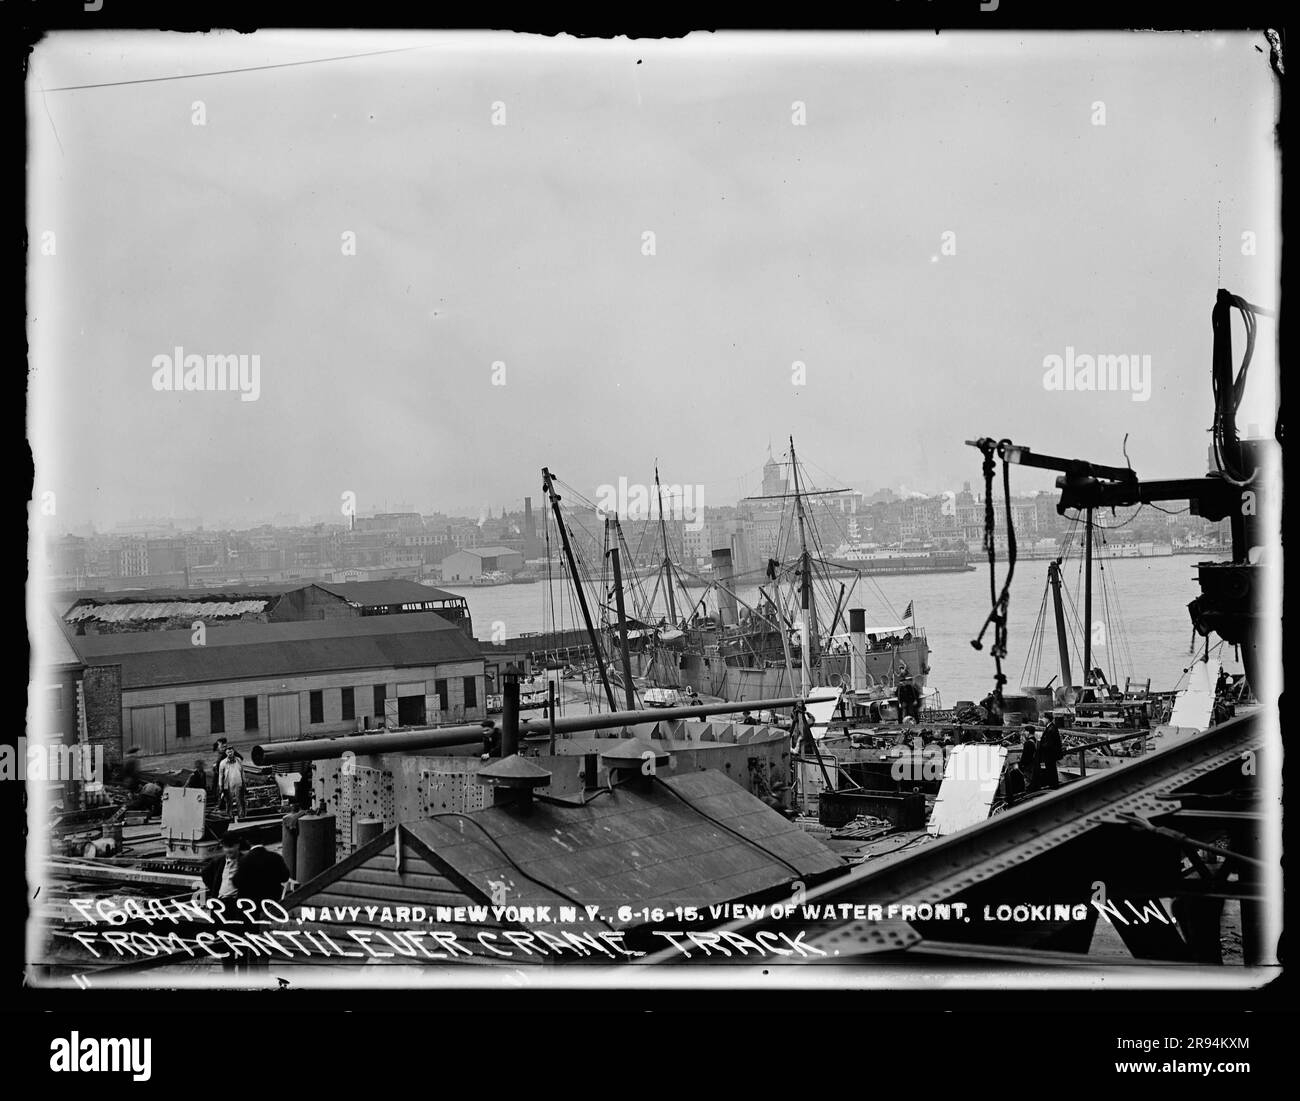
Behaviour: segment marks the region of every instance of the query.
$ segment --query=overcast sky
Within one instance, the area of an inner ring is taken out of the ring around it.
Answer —
[[[1264,39],[1248,35],[1052,35],[698,36],[667,44],[408,34],[258,33],[254,35],[62,34],[36,47],[29,82],[31,426],[39,492],[55,491],[61,520],[106,525],[131,516],[267,517],[280,512],[338,515],[341,493],[353,491],[362,514],[386,507],[475,511],[537,497],[543,464],[593,498],[602,483],[651,481],[656,456],[665,483],[702,483],[707,505],[757,491],[769,441],[779,455],[791,433],[817,482],[941,491],[979,480],[979,456],[964,439],[1005,435],[1037,449],[1122,464],[1121,441],[1143,477],[1203,473],[1210,425],[1210,310],[1219,284],[1269,308],[1277,305],[1278,197],[1274,87]],[[1151,356],[1151,394],[1047,391],[1044,358],[1074,353]],[[154,358],[184,352],[259,356],[259,394],[157,391]],[[1271,424],[1274,326],[1264,321],[1243,423]],[[179,80],[150,79],[412,47],[406,52]],[[1012,488],[1046,488],[1051,476],[1022,471]],[[57,92],[64,85],[148,81]]]

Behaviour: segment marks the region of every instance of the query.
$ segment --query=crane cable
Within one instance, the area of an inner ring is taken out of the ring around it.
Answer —
[[[1016,544],[1009,481],[1010,464],[1005,455],[1004,449],[1011,441],[1004,439],[996,443],[990,438],[985,437],[976,442],[984,457],[982,469],[985,489],[985,516],[983,540],[989,563],[991,608],[977,637],[970,642],[977,651],[983,648],[982,639],[991,623],[994,628],[994,640],[990,650],[995,662],[995,682],[993,697],[1001,704],[1003,696],[1002,689],[1007,680],[1002,670],[1002,661],[1007,653],[1007,624],[1010,588],[1016,565]],[[1007,531],[1007,573],[999,594],[996,581],[995,513],[993,501],[993,481],[995,473],[995,454],[1001,455],[1003,462],[1003,484]]]

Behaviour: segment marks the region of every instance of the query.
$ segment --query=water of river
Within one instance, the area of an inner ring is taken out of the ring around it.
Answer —
[[[1094,653],[1093,663],[1122,685],[1126,676],[1151,680],[1152,689],[1174,688],[1193,657],[1189,652],[1192,633],[1186,605],[1199,593],[1195,580],[1195,556],[1178,556],[1106,560],[1111,615],[1107,621],[1100,580],[1094,577]],[[986,632],[984,649],[976,652],[971,645],[990,607],[987,566],[973,572],[879,577],[859,584],[849,604],[865,608],[873,622],[893,622],[912,600],[918,626],[925,629],[932,652],[929,685],[939,690],[946,706],[960,699],[979,699],[993,687],[994,666],[988,650],[992,635]],[[476,636],[482,641],[529,632],[582,626],[564,582],[552,582],[557,622],[552,622],[546,583],[481,587],[441,586],[468,598]],[[1046,561],[1020,562],[1012,587],[1008,635],[1008,691],[1018,691],[1022,684],[1044,684],[1058,671],[1056,638],[1049,600],[1046,632],[1036,673],[1032,658],[1024,675],[1028,651],[1046,586]],[[1064,586],[1082,613],[1082,571],[1075,562],[1063,565]],[[1242,670],[1230,647],[1222,646],[1215,652],[1232,672]],[[752,604],[757,602],[756,587],[738,588],[738,597]],[[1075,679],[1081,678],[1081,660],[1071,657]],[[1203,652],[1204,640],[1197,638],[1197,654]],[[999,585],[1005,567],[999,564]]]

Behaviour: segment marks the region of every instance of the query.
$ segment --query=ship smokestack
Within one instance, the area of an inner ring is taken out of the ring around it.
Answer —
[[[866,635],[865,612],[862,608],[854,608],[849,611],[851,668],[851,681],[854,691],[862,691],[866,689]]]
[[[717,548],[712,550],[713,573],[718,585],[717,593],[720,621],[725,626],[733,626],[738,624],[738,614],[736,597],[731,588],[733,576],[733,561],[731,548]]]

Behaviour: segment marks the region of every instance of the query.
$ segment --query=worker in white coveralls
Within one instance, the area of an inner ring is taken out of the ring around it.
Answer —
[[[226,809],[232,818],[245,817],[246,809],[244,787],[243,764],[237,757],[234,748],[229,746],[226,750],[226,758],[221,762],[218,778],[218,791],[226,802]]]

